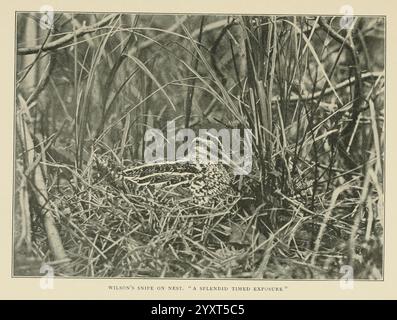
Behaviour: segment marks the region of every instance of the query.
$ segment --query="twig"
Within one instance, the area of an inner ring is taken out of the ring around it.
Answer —
[[[290,102],[305,101],[311,100],[324,96],[326,96],[333,93],[334,92],[332,88],[327,88],[323,93],[320,89],[320,91],[318,91],[313,94],[309,94],[305,96],[294,95],[290,97],[288,101]],[[334,90],[340,90],[351,85],[356,82],[356,77],[354,76],[341,82],[334,86]],[[367,72],[361,74],[361,80],[371,79],[375,79],[382,75],[384,73],[382,72]],[[280,101],[280,96],[276,96],[272,98],[272,103],[275,103]]]
[[[53,217],[51,213],[52,209],[48,200],[48,196],[43,173],[40,166],[36,166],[32,183],[36,186],[34,190],[37,201],[42,209],[41,215],[43,218],[44,227],[47,235],[48,242],[51,252],[56,260],[63,260],[68,258],[65,251]],[[28,127],[26,123],[21,116],[17,118],[17,128],[21,141],[23,141],[25,150],[29,150],[27,157],[27,167],[30,167],[31,162],[34,158],[34,143]],[[70,270],[66,265],[66,271]]]
[[[37,55],[34,60],[27,68],[25,72],[20,79],[19,78],[16,84],[17,88],[21,82],[26,78],[29,73],[33,68],[37,62],[41,59],[41,53],[43,52],[43,48],[49,39],[51,34],[52,34],[52,30],[49,30],[44,41],[40,46],[40,48]]]
[[[26,244],[26,249],[28,253],[32,252],[31,229],[31,220],[29,204],[28,196],[27,191],[26,176],[21,172],[22,175],[21,180],[22,178],[21,185],[20,194],[21,218],[21,234],[15,247],[17,250],[22,244],[24,240]]]
[[[42,76],[37,86],[34,91],[29,97],[26,102],[27,105],[30,105],[32,101],[36,100],[40,94],[45,88],[48,82],[55,65],[56,61],[54,56],[53,54],[49,54],[49,61],[47,67],[46,67]]]
[[[95,32],[99,28],[107,24],[119,15],[117,14],[111,14],[100,21],[96,23],[91,26],[84,26],[78,29],[74,32],[69,33],[66,35],[58,39],[48,43],[43,46],[39,45],[31,47],[25,47],[17,49],[17,55],[27,55],[36,53],[40,51],[47,51],[54,50],[60,47],[73,40],[75,37],[78,38],[86,34]]]
[[[324,19],[320,17],[320,18],[318,21],[319,25],[326,31],[327,31],[330,36],[335,40],[346,47],[350,50],[353,50],[353,48],[349,42],[343,37],[336,32],[328,23],[326,23]]]

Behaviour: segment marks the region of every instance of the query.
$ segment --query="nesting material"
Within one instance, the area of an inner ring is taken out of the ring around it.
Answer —
[[[84,183],[64,187],[57,197],[58,222],[65,247],[73,261],[75,273],[80,275],[99,276],[196,276],[206,274],[210,275],[213,262],[218,250],[227,245],[230,220],[236,212],[236,206],[239,196],[232,186],[232,178],[223,164],[197,164],[176,162],[172,163],[136,164],[125,167],[112,158],[97,156],[82,178]]]

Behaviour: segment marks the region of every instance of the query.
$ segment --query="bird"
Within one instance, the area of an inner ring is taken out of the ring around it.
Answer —
[[[234,186],[233,166],[223,160],[208,160],[208,145],[214,141],[197,138],[193,140],[195,147],[188,157],[179,160],[150,163],[133,163],[127,166],[122,164],[115,156],[95,156],[95,177],[97,181],[107,184],[129,195],[139,196],[152,204],[170,204],[197,209],[218,209],[237,202],[239,195]]]

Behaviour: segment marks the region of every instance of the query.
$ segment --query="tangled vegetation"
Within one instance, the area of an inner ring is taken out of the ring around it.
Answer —
[[[385,105],[384,42],[385,20],[377,17],[355,17],[347,24],[338,17],[303,16],[208,16],[56,13],[51,29],[40,28],[38,13],[17,13],[16,117],[14,241],[14,275],[37,275],[42,262],[54,266],[58,275],[93,277],[163,277],[301,279],[338,279],[342,265],[351,265],[357,279],[383,279],[384,180],[384,113]],[[203,128],[226,128],[251,129],[253,161],[250,175],[232,176],[218,168],[200,175],[189,165],[152,166],[150,172],[133,169],[142,166],[146,146],[144,136],[147,128],[166,130],[167,121],[175,121],[177,128],[190,128],[195,132]],[[211,201],[201,201],[189,186],[199,182],[206,186],[227,185],[222,191],[206,192]],[[105,157],[113,163],[110,167],[99,165]],[[124,176],[130,183],[118,179],[114,172]]]

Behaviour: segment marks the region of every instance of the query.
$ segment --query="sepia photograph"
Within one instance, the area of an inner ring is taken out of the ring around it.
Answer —
[[[353,15],[348,5],[344,15],[264,15],[57,11],[50,6],[42,6],[38,11],[15,11],[14,120],[12,243],[12,277],[41,277],[44,272],[60,278],[214,279],[297,280],[384,280],[385,106],[386,16]]]

